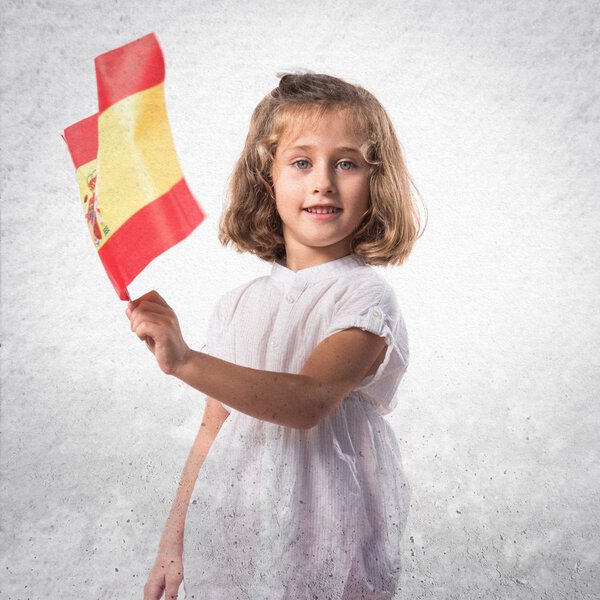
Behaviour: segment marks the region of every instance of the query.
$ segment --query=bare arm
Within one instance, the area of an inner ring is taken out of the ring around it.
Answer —
[[[219,401],[209,397],[206,402],[203,420],[184,467],[174,502],[161,537],[155,562],[149,573],[144,589],[144,600],[158,600],[162,598],[176,598],[181,583],[183,579],[183,547],[184,531],[186,515],[192,492],[200,469],[216,436],[229,413],[224,409]]]
[[[161,538],[160,546],[168,544],[180,544],[183,548],[183,536],[186,516],[191,496],[201,467],[209,451],[211,446],[219,431],[229,414],[223,407],[220,402],[211,397],[207,397],[203,418],[197,435],[191,448],[181,476],[176,495]]]
[[[131,323],[131,328],[153,353],[161,369],[211,397],[246,414],[266,421],[297,428],[311,428],[334,410],[364,377],[375,370],[385,355],[386,342],[383,338],[357,328],[350,328],[332,335],[321,342],[308,359],[299,374],[264,371],[245,367],[190,349],[183,339],[175,313],[157,292],[153,291],[130,303],[126,311]]]
[[[219,398],[223,403],[251,416],[271,422],[297,428],[310,428],[333,411],[336,407],[368,373],[374,371],[385,354],[385,341],[380,337],[353,327],[326,338],[312,353],[299,374],[264,371],[243,367],[191,349],[186,359],[172,374],[196,389]]]

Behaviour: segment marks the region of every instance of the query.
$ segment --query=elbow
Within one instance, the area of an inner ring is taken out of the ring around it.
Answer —
[[[307,430],[312,428],[316,426],[327,418],[339,404],[340,403],[336,403],[335,407],[328,409],[324,406],[317,407],[319,409],[314,411],[305,419],[305,423],[302,428]]]
[[[318,419],[314,417],[310,417],[312,418],[307,418],[303,420],[301,424],[299,424],[297,428],[304,430],[309,430],[316,426],[322,419]]]
[[[297,424],[298,429],[308,430],[313,428],[321,422],[327,415],[328,411],[326,402],[322,395],[323,387],[310,380],[304,379],[296,390],[297,394],[295,405],[299,408],[296,412]]]
[[[293,412],[285,414],[280,414],[274,412],[257,416],[257,418],[279,425],[298,430],[307,430],[313,428],[321,419],[312,411],[307,411],[297,410]]]
[[[315,415],[311,414],[301,415],[303,414],[296,414],[293,418],[288,421],[285,425],[294,429],[303,430],[308,430],[314,427],[322,420]]]
[[[308,406],[304,416],[301,420],[301,428],[307,430],[311,429],[320,423],[329,415],[331,411],[325,403],[321,402],[313,402]]]
[[[294,404],[299,409],[295,411],[293,428],[308,430],[313,428],[320,423],[342,402],[343,398],[339,396],[338,390],[334,391],[320,383],[304,379],[296,389]]]

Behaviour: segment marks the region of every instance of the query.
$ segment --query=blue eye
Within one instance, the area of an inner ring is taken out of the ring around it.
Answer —
[[[338,163],[338,165],[341,169],[342,170],[350,170],[356,165],[350,161],[340,161],[340,163]]]
[[[310,165],[308,161],[300,159],[301,160],[298,160],[293,163],[298,169],[303,170],[307,169]]]

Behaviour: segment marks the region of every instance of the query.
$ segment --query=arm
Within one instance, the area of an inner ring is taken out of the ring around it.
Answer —
[[[191,496],[201,467],[221,427],[229,415],[228,411],[223,408],[220,402],[208,396],[206,403],[202,422],[183,469],[175,498],[162,535],[160,545],[175,543],[183,545],[183,536],[186,516]]]
[[[183,470],[176,496],[160,540],[157,556],[144,588],[144,600],[157,600],[163,597],[163,592],[167,598],[176,597],[183,577],[183,539],[186,516],[192,492],[200,469],[218,432],[229,414],[217,400],[209,397],[206,402],[203,419],[199,431],[193,444]]]
[[[253,417],[275,423],[297,428],[310,428],[331,413],[367,374],[385,344],[383,339],[371,333],[353,328],[334,334],[321,342],[313,352],[299,374],[264,371],[244,367],[192,350],[187,354],[187,358],[174,370],[172,374],[194,388],[217,397],[225,404]]]
[[[310,428],[331,413],[366,375],[375,371],[385,355],[385,340],[377,335],[355,328],[344,330],[323,340],[312,353],[299,374],[270,372],[240,366],[191,349],[184,342],[174,312],[156,292],[150,292],[129,305],[127,312],[133,330],[149,347],[164,372],[175,376],[196,389],[248,415],[271,422],[297,428]]]

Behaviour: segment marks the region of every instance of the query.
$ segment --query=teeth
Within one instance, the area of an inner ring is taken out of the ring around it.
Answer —
[[[324,209],[317,208],[309,208],[308,207],[307,212],[318,214],[330,214],[336,212],[337,212],[338,208],[322,208]]]

